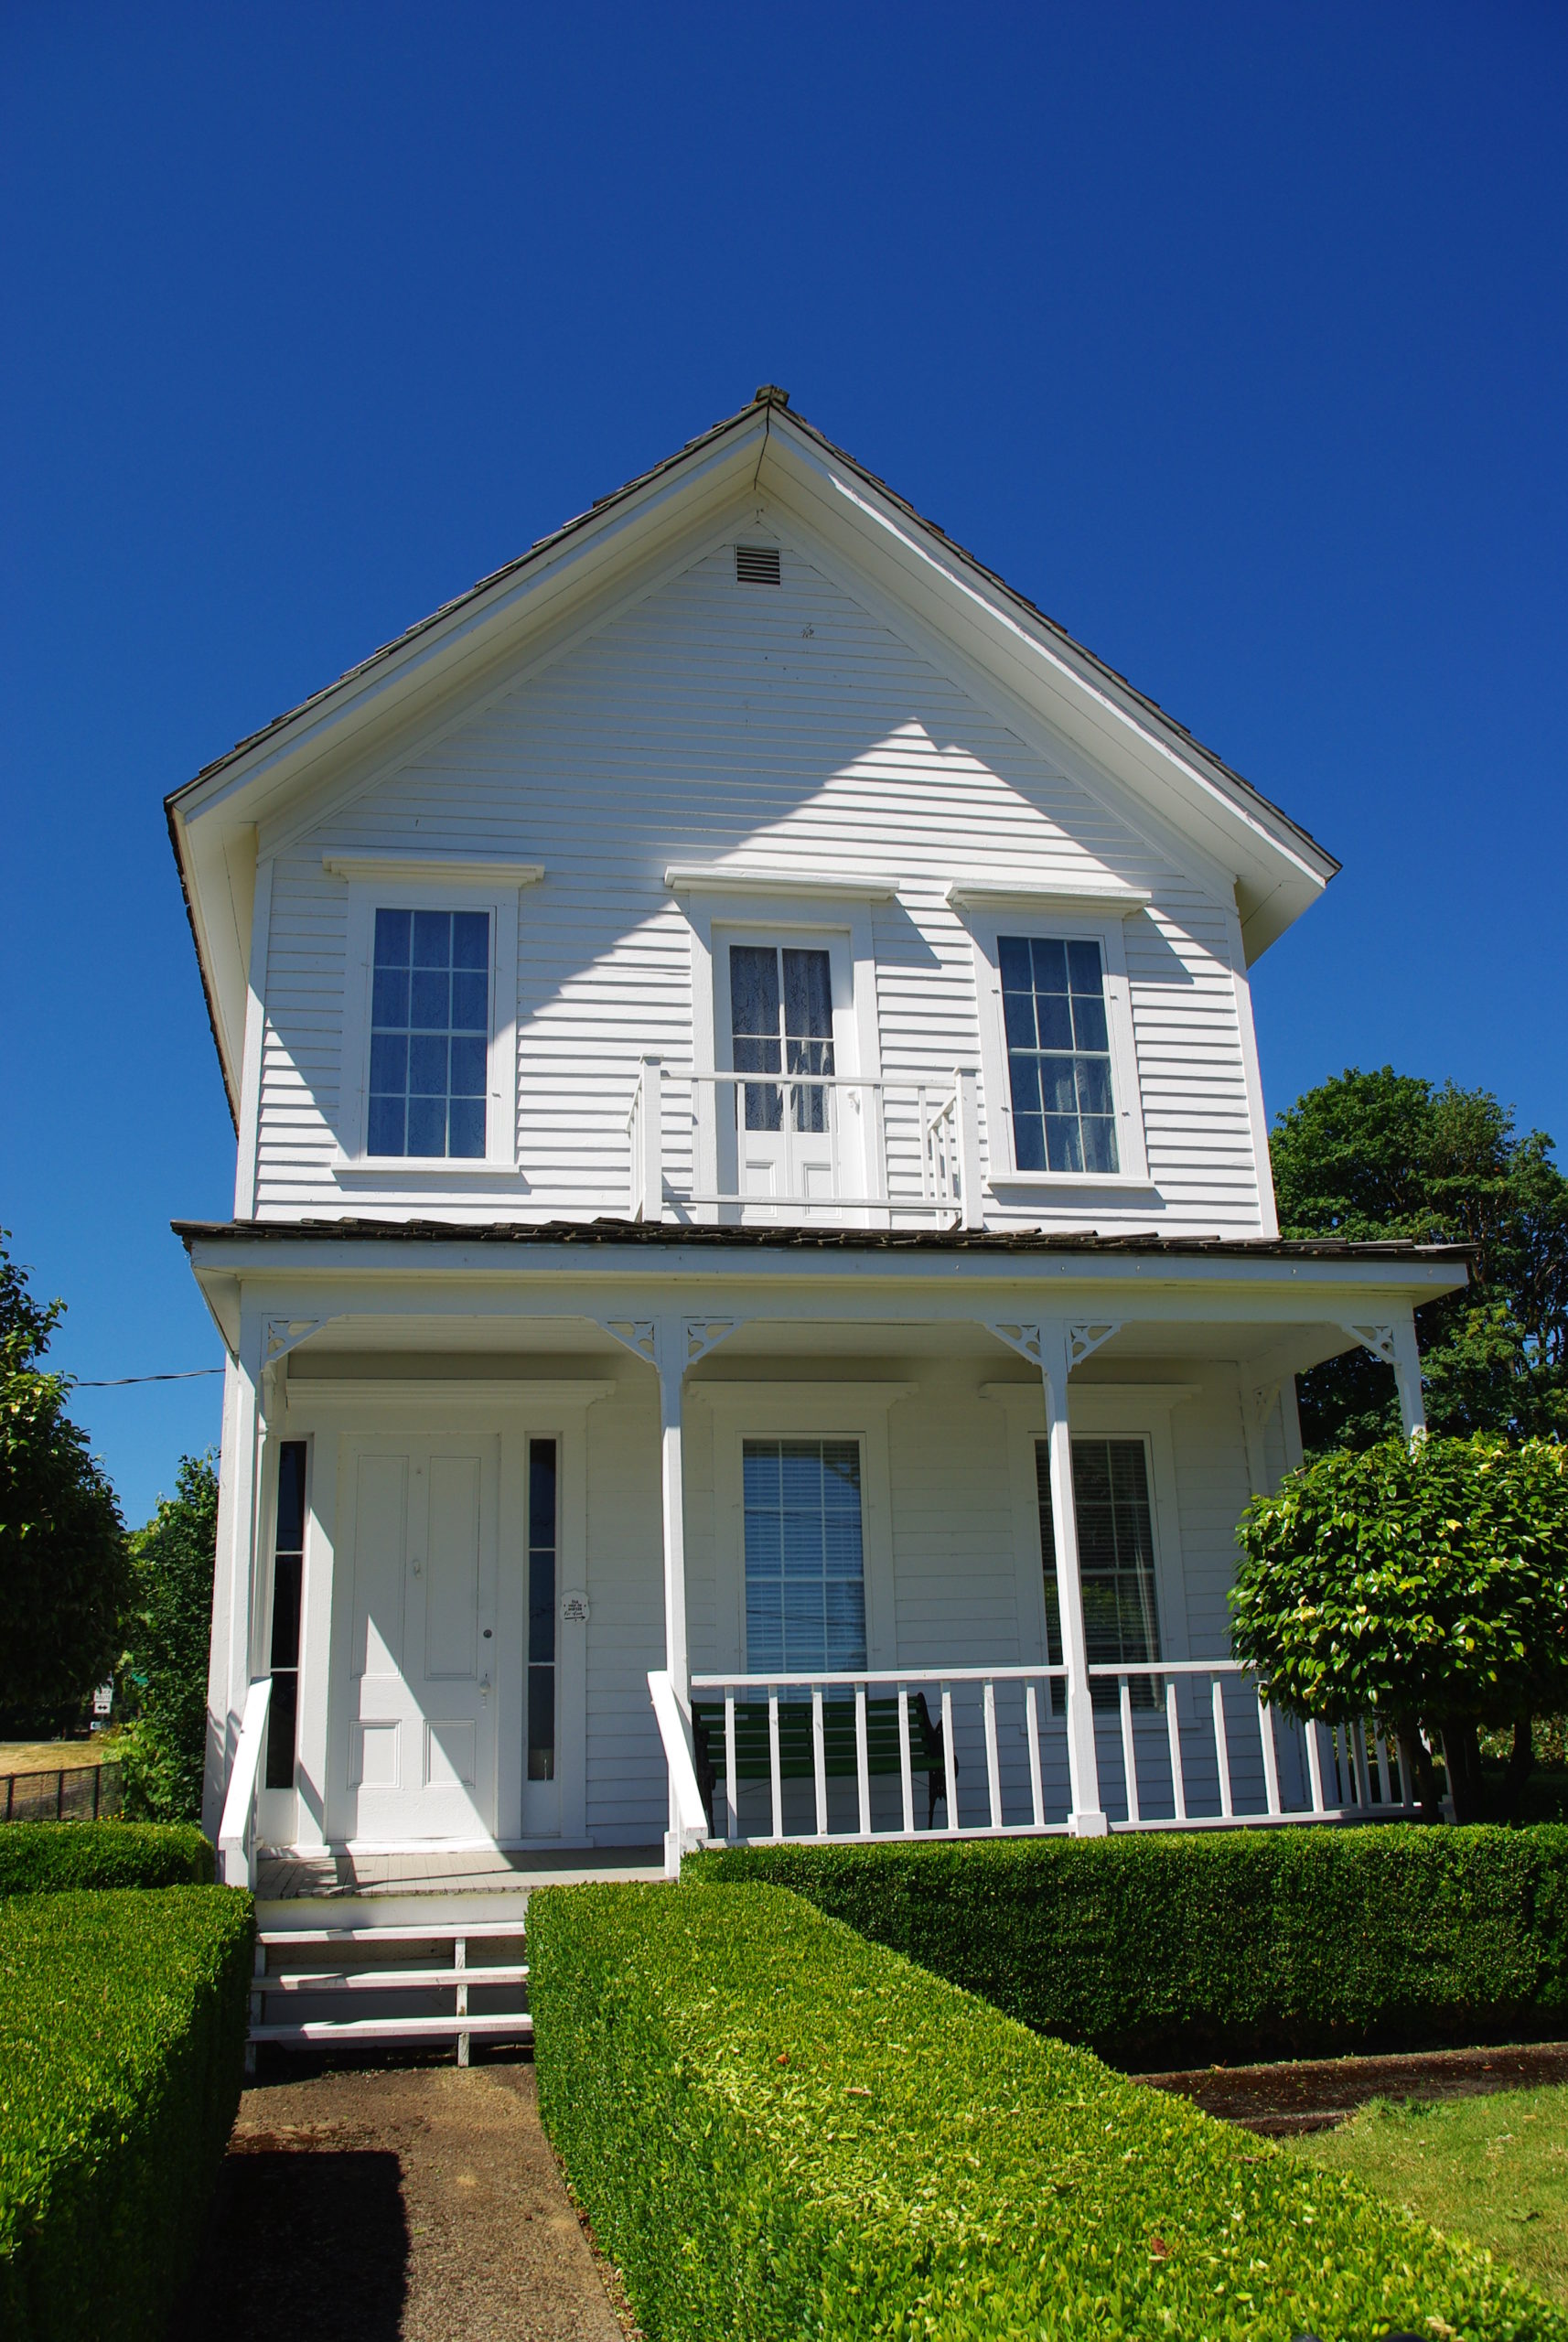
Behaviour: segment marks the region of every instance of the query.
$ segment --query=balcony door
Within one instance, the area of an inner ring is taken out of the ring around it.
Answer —
[[[732,939],[720,949],[729,1070],[748,1078],[721,1086],[715,1112],[721,1190],[739,1198],[743,1218],[760,1220],[805,1217],[842,1198],[865,1198],[866,1124],[875,1101],[844,1077],[854,1065],[848,954],[838,939],[808,936]]]

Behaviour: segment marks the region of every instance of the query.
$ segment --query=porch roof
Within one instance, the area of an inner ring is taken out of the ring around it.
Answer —
[[[1331,1261],[1357,1264],[1396,1261],[1452,1268],[1454,1286],[1466,1283],[1474,1248],[1465,1244],[1422,1244],[1410,1240],[1273,1239],[1162,1234],[1154,1230],[1109,1234],[1083,1231],[714,1226],[598,1218],[589,1221],[487,1222],[345,1218],[212,1221],[178,1219],[170,1224],[189,1252],[198,1243],[222,1241],[430,1243],[587,1246],[624,1245],[754,1251],[1136,1254],[1225,1260]]]

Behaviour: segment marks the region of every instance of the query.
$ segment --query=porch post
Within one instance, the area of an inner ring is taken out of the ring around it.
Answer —
[[[1068,1745],[1071,1794],[1069,1833],[1088,1838],[1108,1834],[1109,1822],[1101,1808],[1081,1593],[1069,1413],[1069,1338],[1067,1323],[1046,1321],[1039,1326],[1040,1359],[1046,1409],[1058,1610],[1069,1683]]]
[[[242,1309],[238,1350],[227,1362],[220,1473],[212,1639],[209,1680],[208,1744],[202,1820],[208,1835],[215,1841],[252,1674],[257,1489],[264,1322],[259,1311]]]
[[[668,1316],[658,1321],[655,1336],[655,1356],[660,1389],[663,1574],[664,1580],[666,1668],[683,1714],[690,1714],[690,1677],[688,1649],[684,1547],[682,1423],[683,1390],[689,1347],[686,1321]]]
[[[1420,1352],[1412,1313],[1395,1320],[1391,1327],[1393,1363],[1403,1431],[1407,1443],[1424,1434],[1426,1426],[1422,1385]]]

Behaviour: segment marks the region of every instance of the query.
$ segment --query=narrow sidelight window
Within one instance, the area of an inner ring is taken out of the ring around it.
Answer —
[[[1000,937],[999,955],[1014,1130],[1015,1166],[1017,1170],[1116,1174],[1119,1162],[1101,952],[1098,941]]]
[[[830,953],[826,950],[734,945],[729,955],[734,1069],[737,1072],[824,1076],[834,1073]],[[746,1131],[778,1132],[783,1128],[784,1090],[778,1085],[750,1082],[736,1086]],[[828,1096],[823,1089],[798,1080],[789,1085],[790,1126],[795,1132],[822,1133],[827,1129]]]
[[[1073,1438],[1073,1480],[1088,1660],[1092,1664],[1151,1664],[1161,1657],[1146,1451],[1142,1439]],[[1036,1442],[1036,1479],[1050,1664],[1062,1663],[1047,1442]],[[1119,1697],[1115,1682],[1104,1679],[1092,1686],[1095,1707],[1115,1707]],[[1153,1678],[1134,1679],[1130,1687],[1135,1706],[1156,1704]]]
[[[761,1673],[861,1671],[866,1661],[859,1444],[852,1439],[746,1440],[743,1452],[747,1669]]]
[[[264,1786],[271,1790],[294,1788],[297,1724],[297,1698],[306,1497],[306,1442],[291,1440],[280,1445],[274,1564],[270,1663],[272,1681]]]
[[[489,1017],[489,915],[487,911],[376,910],[367,1151],[373,1156],[483,1158],[486,1149],[487,1060]]]
[[[533,1439],[529,1447],[529,1638],[527,1680],[527,1778],[544,1782],[555,1778],[556,1695],[556,1621],[558,1570],[558,1444],[553,1439]]]

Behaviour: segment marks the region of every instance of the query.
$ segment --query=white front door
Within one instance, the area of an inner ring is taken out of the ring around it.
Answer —
[[[347,1779],[351,1838],[367,1844],[492,1837],[496,1813],[496,1602],[499,1440],[493,1434],[450,1434],[411,1437],[386,1434],[345,1442],[338,1552],[348,1560],[353,1603],[349,1671]]]

